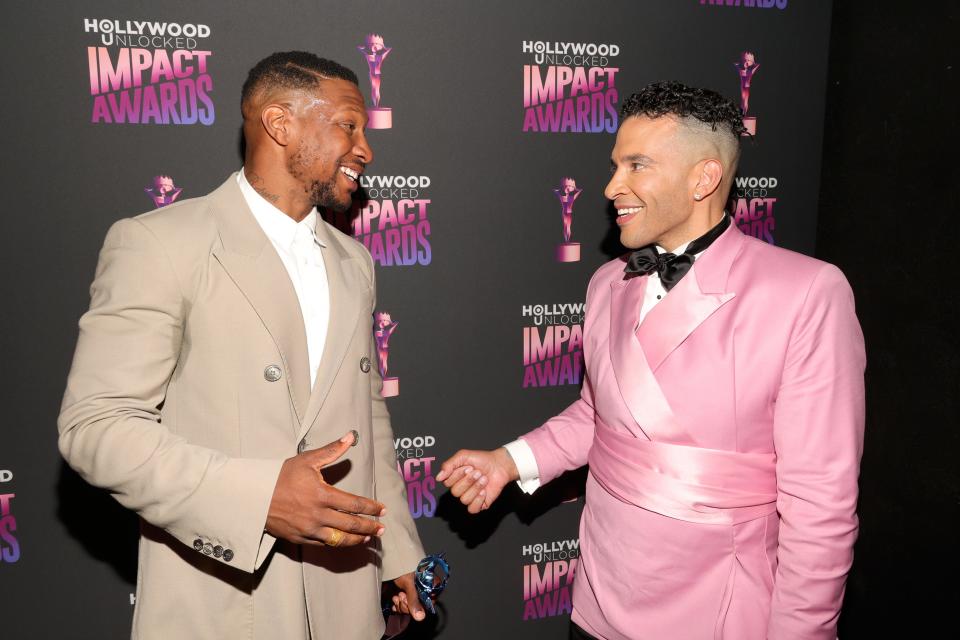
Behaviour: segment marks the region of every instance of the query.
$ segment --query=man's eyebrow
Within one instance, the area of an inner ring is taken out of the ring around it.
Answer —
[[[639,162],[650,164],[654,163],[654,160],[648,156],[640,153],[634,153],[622,157],[621,162],[625,164]],[[611,156],[611,165],[615,165],[616,161]]]
[[[334,110],[333,110],[331,115],[341,114],[358,115],[366,115],[366,109],[358,106],[352,105],[340,105]]]

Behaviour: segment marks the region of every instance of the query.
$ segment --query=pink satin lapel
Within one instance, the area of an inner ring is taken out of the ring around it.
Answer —
[[[696,275],[697,263],[695,263],[688,274],[671,290],[669,294],[650,311],[639,326],[636,336],[642,346],[651,370],[655,371],[662,363],[695,329],[718,309],[735,296],[735,293],[709,294],[701,292]]]
[[[648,438],[676,442],[687,442],[689,438],[675,417],[649,365],[643,349],[635,335],[639,311],[647,281],[647,277],[635,277],[626,281],[618,280],[611,284],[610,356],[622,398],[629,409],[638,426]]]

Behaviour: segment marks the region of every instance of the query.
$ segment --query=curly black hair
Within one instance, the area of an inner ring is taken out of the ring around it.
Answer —
[[[655,119],[669,114],[681,118],[693,118],[710,126],[713,131],[717,131],[718,127],[725,127],[738,139],[747,132],[742,121],[743,115],[733,102],[715,91],[699,88],[693,88],[676,81],[664,81],[649,84],[640,91],[629,96],[623,103],[620,110],[620,118],[621,122],[632,116],[646,116]]]
[[[358,85],[358,78],[353,71],[331,60],[321,58],[312,53],[300,51],[274,52],[260,61],[250,71],[241,91],[241,104],[243,104],[255,93],[266,87],[280,87],[292,89],[314,89],[320,79],[340,78]]]

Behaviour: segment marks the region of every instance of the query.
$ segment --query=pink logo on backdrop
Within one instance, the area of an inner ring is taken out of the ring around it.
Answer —
[[[173,178],[165,175],[158,175],[153,177],[152,184],[144,188],[145,193],[151,198],[157,208],[163,207],[176,201],[183,189],[175,186]]]
[[[432,260],[431,233],[431,222],[428,216],[432,202],[428,192],[431,182],[431,177],[411,175],[404,176],[360,175],[360,184],[367,198],[354,200],[349,223],[352,235],[367,248],[376,264],[381,267],[400,266],[429,265]],[[337,227],[343,229],[341,222],[337,222]]]
[[[414,519],[434,516],[437,508],[437,499],[434,493],[436,486],[434,463],[437,455],[432,455],[430,450],[437,443],[434,435],[420,435],[411,437],[400,437],[394,439],[397,461],[397,467],[406,484],[409,511]]]
[[[393,397],[399,395],[399,381],[397,377],[388,377],[389,340],[398,326],[398,322],[394,321],[389,312],[380,311],[375,313],[374,334],[378,360],[377,364],[383,381],[381,393],[383,397]]]
[[[758,64],[754,53],[750,51],[743,51],[740,55],[739,61],[735,62],[734,65],[738,72],[740,83],[740,99],[741,111],[743,115],[743,124],[746,129],[746,135],[756,135],[757,129],[757,118],[754,116],[748,116],[751,86],[754,76],[758,70],[760,65]]]
[[[736,176],[730,195],[729,208],[733,221],[744,234],[752,236],[771,244],[775,244],[775,209],[778,199],[776,193],[779,182],[776,177]]]
[[[392,128],[392,108],[381,106],[381,91],[382,69],[383,63],[393,48],[385,46],[383,36],[371,33],[366,36],[364,44],[357,47],[367,63],[371,88],[371,100],[374,106],[367,109],[368,117],[368,128],[373,129],[387,129]]]
[[[764,9],[770,9],[774,8],[782,10],[787,8],[788,0],[699,0],[699,4],[709,6],[746,8],[753,9],[757,8]]]
[[[17,494],[0,492],[0,563],[16,563],[20,558],[20,544],[15,534],[17,530],[17,522],[13,512],[12,503]],[[6,483],[13,479],[13,471],[0,469],[0,483]]]
[[[523,113],[522,132],[581,133],[615,133],[618,125],[616,74],[621,70],[610,61],[620,54],[620,48],[618,44],[573,42],[552,42],[524,40],[522,44],[522,53],[531,55],[533,64],[523,65]]]
[[[557,246],[556,257],[557,262],[576,262],[580,260],[580,243],[570,242],[571,236],[574,203],[581,194],[583,189],[577,187],[575,180],[569,176],[561,179],[559,187],[553,189],[554,193],[559,200],[561,207],[561,214],[563,237],[563,242]]]
[[[579,539],[569,539],[523,546],[523,556],[532,562],[523,565],[523,591],[524,605],[522,618],[524,621],[568,614],[572,613],[572,585],[579,559]]]
[[[523,369],[522,388],[571,385],[580,384],[583,372],[583,323],[586,305],[582,303],[567,303],[523,305],[522,312],[526,324],[523,328]]]
[[[84,18],[84,32],[97,35],[97,46],[87,46],[89,88],[92,99],[91,122],[108,124],[211,125],[215,122],[215,110],[212,98],[213,82],[208,68],[211,51],[201,49],[204,40],[211,35],[208,25],[190,23]]]

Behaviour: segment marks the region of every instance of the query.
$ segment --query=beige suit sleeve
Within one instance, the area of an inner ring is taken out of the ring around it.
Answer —
[[[108,231],[91,290],[91,305],[80,321],[80,333],[58,422],[60,451],[68,463],[89,483],[108,490],[122,504],[192,548],[196,540],[233,551],[219,560],[251,573],[265,557],[273,540],[262,532],[282,460],[236,459],[215,450],[191,444],[162,425],[159,412],[180,354],[187,304],[170,261],[160,242],[141,220],[121,220]]]
[[[410,515],[405,485],[396,465],[396,453],[394,445],[394,436],[385,402],[381,394],[382,379],[375,363],[370,376],[375,465],[376,499],[387,507],[387,515],[382,519],[386,532],[381,540],[383,549],[382,568],[384,581],[391,580],[415,570],[418,563],[425,556],[413,519]],[[376,305],[376,286],[373,264],[369,254],[365,252],[372,284],[373,304],[370,310],[371,317]],[[370,341],[370,356],[376,363],[376,347],[371,330]]]

